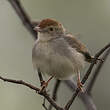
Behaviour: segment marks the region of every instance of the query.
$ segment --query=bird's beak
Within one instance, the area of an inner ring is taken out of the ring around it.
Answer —
[[[38,32],[42,32],[42,29],[40,27],[36,26],[36,28],[35,26],[33,30],[37,31]]]

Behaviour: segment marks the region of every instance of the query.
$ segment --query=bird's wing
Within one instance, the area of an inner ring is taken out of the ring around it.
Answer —
[[[85,56],[85,60],[89,62],[91,62],[93,58],[92,58],[85,45],[79,41],[79,40],[75,38],[76,37],[70,34],[66,34],[64,38],[66,41],[67,43],[68,41],[68,43],[71,47],[76,49],[77,51],[81,53]]]

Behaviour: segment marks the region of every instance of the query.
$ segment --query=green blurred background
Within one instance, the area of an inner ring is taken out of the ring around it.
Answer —
[[[86,44],[93,55],[100,49],[106,45],[110,40],[110,0],[21,0],[22,5],[24,6],[26,10],[33,20],[40,20],[46,18],[52,18],[56,19],[62,23],[68,30],[74,34],[79,33],[80,34],[79,39]],[[39,86],[39,81],[37,75],[34,73],[31,59],[32,49],[34,41],[31,35],[23,26],[20,20],[13,9],[10,5],[7,0],[0,0],[0,75],[7,77],[7,78],[22,79],[28,82]],[[0,110],[43,110],[42,104],[43,98],[30,89],[23,86],[7,83],[0,80]],[[110,79],[110,56],[105,65],[104,65],[95,85],[93,91],[93,98],[98,110],[110,110],[110,85],[109,87]],[[58,94],[59,100],[60,105],[64,105],[71,96],[72,94],[66,86],[62,84]],[[85,110],[83,103],[77,98],[72,106],[71,110]],[[53,87],[54,81],[52,81],[49,86],[51,92]]]

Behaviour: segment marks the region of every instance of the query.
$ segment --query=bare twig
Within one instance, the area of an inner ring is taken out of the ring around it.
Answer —
[[[54,88],[53,93],[52,99],[56,101],[57,99],[57,92],[59,88],[61,81],[60,80],[56,80],[56,83]]]
[[[14,9],[21,20],[23,24],[33,36],[35,40],[37,37],[37,32],[33,30],[33,25],[30,19],[30,18],[22,6],[20,2],[20,0],[7,0],[9,1],[11,5]]]
[[[56,107],[56,110],[64,110],[62,107],[58,106],[52,98],[51,99],[47,93],[45,93],[45,91],[40,94],[43,95],[48,101],[48,103],[49,101],[51,105],[52,103],[52,107],[53,105],[55,109]]]
[[[45,110],[49,110],[48,109],[45,104],[45,100],[46,101],[44,96],[42,107],[43,106]]]
[[[103,62],[99,62],[94,72],[93,71],[93,75],[87,87],[87,93],[90,94],[91,94],[92,89],[95,83],[96,79],[98,76],[102,67],[104,64],[107,58],[110,53],[110,48],[109,48],[102,57],[102,58],[104,61]]]
[[[88,92],[82,92],[78,94],[78,96],[82,101],[84,104],[86,109],[89,110],[97,110],[96,106],[95,105],[91,96],[88,96],[90,95],[86,93]],[[77,86],[75,82],[70,80],[67,80],[63,82],[69,87],[72,92],[74,92],[76,90]]]
[[[96,54],[94,57],[94,61],[92,62],[88,70],[82,80],[81,83],[84,84],[88,78],[88,77],[90,74],[92,69],[96,62],[98,58],[106,49],[110,48],[110,43],[107,44],[107,45],[98,52]],[[102,62],[101,61],[101,63],[102,63]]]
[[[12,82],[10,83],[20,84],[28,87],[36,91],[37,93],[40,89],[30,84],[25,82],[22,80],[15,80],[7,78],[5,78],[1,76],[0,75],[0,79],[6,82]]]
[[[42,86],[44,81],[43,78],[42,74],[39,68],[38,70],[38,74],[41,86]]]
[[[16,80],[5,78],[0,76],[0,79],[6,82],[8,82],[18,84],[23,85],[32,89],[33,90],[34,90],[38,93],[46,98],[56,109],[57,110],[63,110],[63,108],[62,108],[56,104],[54,100],[51,98],[50,97],[47,93],[46,91],[43,91],[39,93],[40,89],[35,86],[32,85],[28,83],[23,81],[24,80]]]
[[[57,95],[58,89],[60,86],[61,81],[60,80],[56,80],[56,81],[53,92],[52,97],[52,98],[55,102],[57,99]],[[52,105],[50,103],[48,110],[51,110],[52,109]]]
[[[96,54],[93,61],[90,66],[83,78],[81,82],[83,85],[85,83],[89,76],[98,58],[104,51],[110,47],[110,43],[108,44],[98,52]],[[69,109],[76,97],[80,91],[80,89],[78,87],[75,92],[71,98],[68,102],[65,107],[66,110],[70,110]]]

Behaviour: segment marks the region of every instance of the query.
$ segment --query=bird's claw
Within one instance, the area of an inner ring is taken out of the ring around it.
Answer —
[[[77,85],[81,92],[84,92],[83,87],[82,89],[83,85],[81,82],[81,81],[78,80],[77,83]]]
[[[95,62],[96,65],[98,61],[104,62],[104,59],[100,58],[96,58]],[[93,56],[90,58],[95,59],[95,57],[94,57]]]
[[[96,59],[99,61],[104,62],[104,59],[98,58]]]
[[[42,93],[47,87],[48,86],[48,82],[42,81],[41,84],[41,90],[40,88],[39,93]]]

